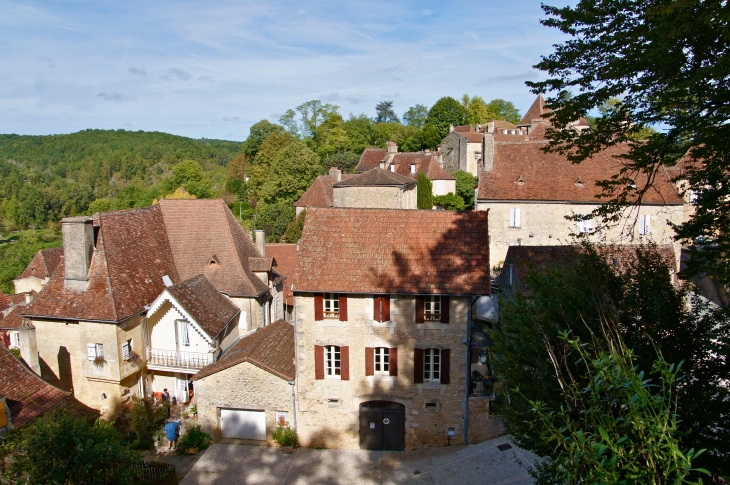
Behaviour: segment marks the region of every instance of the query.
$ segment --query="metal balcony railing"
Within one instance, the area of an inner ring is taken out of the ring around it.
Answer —
[[[182,352],[147,348],[146,353],[148,365],[155,365],[174,368],[182,368],[199,369],[213,362],[213,355],[209,353],[204,353]]]

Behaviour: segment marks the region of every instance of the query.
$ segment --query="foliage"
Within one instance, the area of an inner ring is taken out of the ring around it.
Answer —
[[[440,98],[429,111],[426,119],[425,126],[429,125],[436,129],[439,137],[439,141],[449,134],[450,125],[457,126],[466,124],[467,120],[467,113],[465,108],[455,99],[449,96]]]
[[[213,193],[199,163],[193,160],[185,160],[174,166],[172,172],[172,177],[170,181],[174,187],[182,187],[190,194],[198,198],[209,198],[213,197]]]
[[[306,216],[306,212],[304,209],[287,227],[282,239],[287,242],[291,243],[295,243],[301,239]]]
[[[343,173],[353,173],[360,159],[360,155],[352,152],[343,151],[343,152],[332,153],[323,159],[322,166],[322,174],[327,174],[331,167],[336,167]]]
[[[28,483],[41,484],[51,484],[122,485],[137,483],[138,478],[132,466],[142,460],[139,454],[126,448],[121,434],[114,428],[113,424],[99,420],[92,424],[84,419],[67,414],[48,414],[35,420],[24,428],[22,432],[14,435],[15,441],[3,445],[15,448],[15,458],[12,462],[10,473],[18,480],[26,475]]]
[[[475,196],[475,189],[478,183],[478,178],[463,170],[458,170],[453,175],[456,179],[456,194],[463,199],[466,208],[473,208]]]
[[[200,429],[200,425],[193,424],[181,437],[178,443],[178,453],[183,454],[188,450],[194,448],[200,450],[207,449],[211,443],[211,436]]]
[[[730,371],[730,320],[727,311],[712,308],[698,297],[692,297],[687,287],[674,287],[667,263],[652,246],[639,249],[634,253],[600,253],[593,247],[586,245],[565,259],[557,255],[552,262],[532,263],[519,276],[519,288],[500,296],[500,328],[491,332],[494,353],[504,357],[491,361],[494,371],[512,386],[519,385],[521,396],[512,396],[512,404],[504,413],[509,430],[519,444],[544,456],[550,454],[552,447],[524,423],[524,415],[531,409],[527,400],[540,401],[555,409],[560,408],[562,390],[555,376],[547,349],[564,347],[559,332],[570,330],[575,338],[588,341],[601,332],[601,320],[606,317],[614,321],[628,347],[634,351],[640,368],[651,370],[657,350],[667,362],[684,362],[683,370],[687,377],[678,383],[678,416],[688,433],[680,439],[685,448],[701,448],[709,450],[697,459],[697,465],[725,473],[730,472],[730,429],[725,418],[730,412],[730,392],[721,384]],[[581,375],[573,359],[568,359],[572,375]]]
[[[566,331],[560,333],[561,350],[547,349],[553,363],[555,375],[563,392],[560,408],[556,408],[539,401],[530,401],[531,411],[526,421],[553,450],[547,459],[540,462],[533,474],[540,484],[567,483],[688,483],[693,460],[703,451],[681,451],[679,439],[681,433],[677,414],[676,389],[680,379],[680,365],[668,364],[659,354],[650,371],[658,377],[658,384],[645,377],[645,373],[635,364],[636,358],[617,335],[605,324],[602,336],[595,335],[592,342],[585,342]],[[569,360],[578,362],[579,379],[573,379],[573,369],[563,364]]]
[[[257,193],[258,199],[268,204],[279,203],[292,204],[302,196],[322,170],[318,156],[299,141],[285,146],[277,153],[268,170],[268,177],[264,180]]]
[[[521,122],[521,116],[518,109],[516,108],[512,102],[499,98],[497,98],[490,101],[487,105],[487,107],[490,113],[491,119],[504,120],[514,124]]]
[[[278,120],[294,137],[314,138],[318,126],[330,115],[337,112],[339,106],[328,104],[324,104],[319,100],[311,100],[300,105],[294,110],[289,110]]]
[[[195,403],[191,406],[190,410],[191,414],[196,415],[198,414],[198,410],[197,403]]]
[[[298,438],[296,430],[290,427],[289,423],[285,421],[282,417],[276,428],[272,431],[272,436],[276,443],[283,447],[287,447],[296,448],[298,445]]]
[[[418,173],[417,192],[417,205],[418,209],[432,210],[433,206],[432,182],[421,172]]]
[[[403,120],[406,125],[412,126],[419,129],[423,127],[426,121],[428,114],[428,109],[425,105],[417,104],[414,106],[409,108],[403,115]]]
[[[322,160],[332,154],[344,151],[348,148],[350,143],[343,118],[337,113],[329,113],[325,118],[323,122],[316,128],[314,139],[310,143]]]
[[[376,113],[375,122],[378,123],[401,123],[398,117],[395,113],[393,109],[393,101],[382,101],[376,105]]]
[[[434,206],[439,206],[446,210],[463,210],[467,208],[462,198],[454,193],[449,193],[444,195],[438,196],[433,196],[432,201]]]
[[[249,135],[243,143],[241,147],[241,154],[251,159],[255,157],[262,143],[273,133],[283,133],[284,129],[282,126],[271,123],[267,120],[262,120],[252,125],[249,131]]]
[[[154,399],[134,396],[132,406],[130,410],[131,416],[130,424],[132,429],[136,434],[138,442],[152,444],[155,434],[164,424],[167,414],[167,407],[161,402],[156,402]]]
[[[13,347],[9,349],[10,351],[16,358],[21,359],[21,354],[20,349],[16,347]]]
[[[164,198],[169,199],[197,199],[196,196],[189,193],[182,187],[178,187],[175,191],[170,194],[165,195]]]
[[[723,2],[642,0],[638,1],[615,0],[608,2],[582,2],[563,8],[542,6],[548,17],[542,21],[544,25],[558,29],[570,37],[563,43],[556,45],[554,53],[543,58],[535,67],[549,75],[545,81],[527,83],[535,93],[551,93],[546,104],[553,109],[552,122],[556,130],[549,132],[550,148],[568,154],[571,161],[579,162],[609,146],[626,142],[629,148],[616,177],[603,184],[609,203],[593,215],[606,223],[612,223],[627,204],[640,203],[656,177],[663,176],[664,167],[674,167],[690,148],[691,160],[676,174],[688,180],[688,188],[697,194],[696,213],[678,227],[677,236],[682,243],[695,249],[687,269],[688,274],[712,272],[726,285],[730,280],[730,261],[726,256],[730,250],[730,186],[727,168],[730,151],[730,113],[727,109],[730,87],[726,81],[730,75],[730,66],[727,62],[730,34],[725,27],[729,7]],[[591,130],[585,130],[577,137],[568,124],[607,102],[612,98],[620,98],[620,104],[598,118]],[[647,127],[661,128],[640,143],[633,141]],[[628,184],[641,173],[648,174],[647,181],[635,189]],[[560,95],[572,90],[578,93],[570,97]]]
[[[8,294],[14,294],[14,289],[13,280],[22,274],[22,273],[35,256],[39,250],[51,247],[57,247],[62,244],[60,232],[48,230],[41,231],[25,231],[15,235],[18,238],[13,243],[0,244],[0,292]]]
[[[288,202],[281,201],[271,204],[262,204],[256,207],[256,229],[264,229],[267,242],[279,242],[282,236],[295,216],[295,208]]]
[[[466,111],[466,124],[470,125],[483,124],[494,119],[492,114],[488,108],[486,103],[482,97],[476,96],[470,98],[467,94],[464,94],[461,101],[462,105]]]

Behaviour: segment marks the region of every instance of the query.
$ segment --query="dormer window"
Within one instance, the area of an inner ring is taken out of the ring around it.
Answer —
[[[391,172],[395,172],[395,165],[390,165],[390,170]]]
[[[636,189],[637,188],[637,184],[636,184],[635,180],[631,180],[629,184],[628,183],[628,187],[632,189]]]
[[[515,184],[522,186],[523,186],[527,183],[526,182],[521,174],[518,179],[515,182]]]
[[[208,263],[209,267],[211,265],[220,265],[220,263],[216,255],[212,255],[209,259]]]
[[[411,164],[410,169],[411,167],[411,169],[410,173],[412,174],[416,174],[416,166],[415,164]]]
[[[580,187],[585,187],[585,183],[583,181],[581,177],[578,177],[574,184],[575,186]]]

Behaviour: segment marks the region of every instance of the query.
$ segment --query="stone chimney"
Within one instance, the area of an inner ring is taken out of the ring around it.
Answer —
[[[454,126],[455,125],[451,124],[450,123],[449,130],[450,133],[454,131]]]
[[[336,167],[331,167],[329,171],[329,176],[333,177],[334,183],[340,182],[341,180],[341,176],[342,172]]]
[[[63,240],[65,273],[64,274],[64,288],[69,290],[84,291],[89,281],[89,270],[94,251],[94,230],[91,218],[85,216],[62,218],[61,225]]]
[[[387,150],[387,154],[390,155],[394,154],[398,152],[398,147],[396,143],[392,142],[387,142],[386,145]]]
[[[385,160],[381,160],[380,163],[380,168],[382,169],[386,169],[386,162]]]
[[[28,321],[24,319],[22,324],[18,329],[19,332],[20,348],[21,357],[25,362],[36,374],[41,375],[37,345],[36,330],[34,326]]]
[[[257,248],[259,252],[262,257],[265,257],[265,231],[260,229],[259,229],[255,231],[255,239]]]
[[[490,121],[487,125],[487,133],[494,133],[495,127],[495,123],[494,121]]]
[[[482,159],[483,171],[487,172],[491,172],[493,168],[493,163],[495,151],[494,133],[487,133],[484,137],[483,142]]]

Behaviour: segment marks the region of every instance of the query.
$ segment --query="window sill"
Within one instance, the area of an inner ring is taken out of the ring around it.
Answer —
[[[419,396],[422,395],[424,390],[436,390],[440,391],[440,395],[443,396],[448,386],[447,384],[436,383],[426,382],[427,383],[415,384],[417,391],[418,389]]]
[[[450,324],[443,323],[439,322],[425,322],[423,323],[418,323],[417,326],[420,336],[424,336],[425,330],[441,330],[441,336],[445,336],[446,331],[449,327]]]
[[[387,374],[378,374],[371,376],[366,376],[367,381],[370,387],[374,387],[378,383],[384,383],[389,384],[390,389],[394,389],[397,378],[397,376],[391,376]]]

